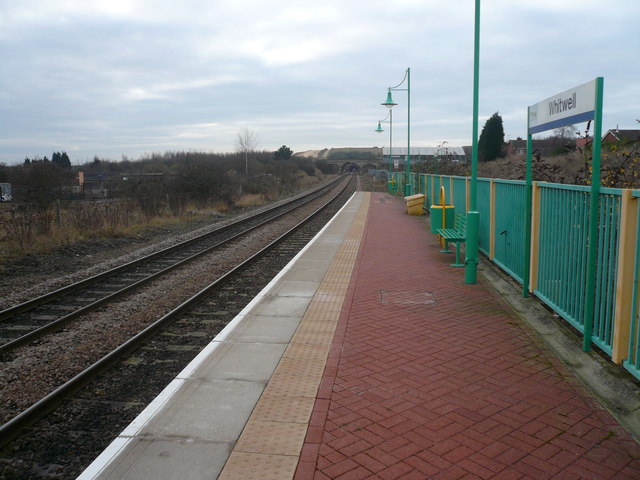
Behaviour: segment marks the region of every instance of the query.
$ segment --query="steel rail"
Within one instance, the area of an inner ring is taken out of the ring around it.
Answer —
[[[302,198],[308,198],[305,203],[292,205],[276,215],[246,229],[226,239],[208,247],[194,254],[144,278],[126,286],[79,309],[15,339],[0,346],[0,355],[26,344],[49,333],[56,331],[75,319],[109,302],[114,300],[139,287],[191,261],[231,242],[236,239],[280,218],[289,213],[308,204],[325,193],[324,189],[320,189]],[[235,222],[234,226],[257,218],[262,215],[255,215],[241,222]],[[193,243],[188,241],[182,243]]]
[[[0,311],[0,321],[7,319],[34,309],[64,295],[92,285],[100,281],[125,271],[202,240],[207,237],[238,226],[251,220],[283,207],[287,205],[317,194],[319,196],[323,190],[329,190],[343,178],[339,178],[328,184],[313,190],[301,196],[296,197],[281,205],[274,206],[265,211],[244,219],[238,220],[229,224],[194,238],[187,240],[111,269],[75,283],[66,286],[19,304]]]
[[[212,283],[143,330],[72,378],[20,413],[7,422],[0,426],[0,446],[4,446],[23,429],[33,424],[53,410],[63,400],[79,390],[97,376],[117,364],[121,358],[137,349],[162,328],[172,323],[183,313],[198,304],[229,278],[265,254],[311,220],[325,209],[352,185],[353,179],[346,184],[344,188],[310,215],[263,248],[224,274]]]

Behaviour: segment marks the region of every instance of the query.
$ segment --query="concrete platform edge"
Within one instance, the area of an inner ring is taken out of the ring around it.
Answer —
[[[99,478],[114,460],[126,450],[132,442],[136,440],[141,431],[182,386],[189,377],[213,351],[217,349],[241,323],[243,318],[278,284],[278,280],[284,276],[307,250],[312,247],[315,243],[340,215],[344,209],[348,207],[353,200],[356,194],[354,193],[345,204],[319,232],[287,264],[234,318],[158,395],[105,449],[76,479],[81,480],[87,480]]]

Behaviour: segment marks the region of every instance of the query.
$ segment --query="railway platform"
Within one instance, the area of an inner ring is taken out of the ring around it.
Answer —
[[[481,275],[476,285],[464,284],[464,270],[450,267],[451,257],[441,253],[437,239],[429,233],[423,217],[405,215],[402,200],[387,194],[359,192],[297,257],[211,343],[84,472],[79,479],[317,479],[581,479],[640,479],[640,450],[635,431],[628,432],[554,353],[544,341]]]

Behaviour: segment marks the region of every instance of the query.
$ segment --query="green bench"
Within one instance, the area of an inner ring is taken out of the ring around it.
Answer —
[[[461,267],[465,265],[460,263],[460,245],[462,242],[466,242],[466,214],[460,213],[456,213],[453,228],[440,228],[435,232],[445,240],[445,248],[444,252],[450,253],[448,250],[448,243],[451,242],[456,244],[456,250],[455,263],[450,266]]]

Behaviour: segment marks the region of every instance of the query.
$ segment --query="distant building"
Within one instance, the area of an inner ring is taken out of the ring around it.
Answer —
[[[551,137],[553,138],[537,139],[532,139],[532,151],[538,153],[543,156],[548,156],[556,152],[560,146],[557,138]],[[507,142],[507,156],[522,156],[526,155],[527,144],[527,140],[519,137],[515,140],[511,140]]]
[[[634,144],[640,142],[640,129],[617,129],[609,129],[601,138],[602,144],[618,144],[625,145]],[[533,152],[537,150],[542,155],[548,155],[556,152],[560,146],[557,136],[544,139],[532,139]],[[526,155],[526,139],[518,138],[508,142],[507,151],[508,155]],[[593,137],[579,137],[575,139],[575,147],[581,151],[593,141]]]
[[[588,145],[592,144],[593,138],[591,137],[580,137],[576,138],[576,148],[581,151]]]
[[[467,157],[463,147],[411,147],[410,152],[410,162],[421,162],[431,160],[438,158],[443,159],[448,159],[455,162],[467,162]],[[407,156],[407,147],[393,147],[392,152],[392,159],[395,165],[403,165]],[[389,157],[389,147],[383,147],[383,158],[388,161]]]
[[[602,138],[602,143],[616,143],[627,144],[640,142],[640,129],[625,129],[621,130],[616,128],[615,130],[612,129],[607,131]]]

